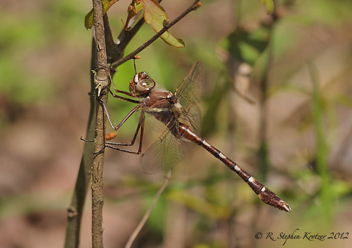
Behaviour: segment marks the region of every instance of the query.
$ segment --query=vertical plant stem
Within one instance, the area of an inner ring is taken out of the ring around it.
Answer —
[[[92,192],[92,248],[103,248],[103,229],[102,225],[103,221],[103,169],[104,157],[105,135],[104,110],[100,103],[97,107],[95,135],[94,157],[92,169],[92,180],[91,184]],[[106,50],[105,33],[103,19],[102,0],[93,0],[94,30],[97,55],[97,78],[101,84],[99,90],[103,89],[101,99],[106,105],[107,99],[107,93],[104,87],[108,85],[107,55]]]
[[[259,166],[261,172],[261,176],[260,178],[264,183],[266,178],[266,177],[270,164],[269,158],[268,155],[268,150],[266,136],[267,132],[267,74],[265,74],[265,76],[261,79],[260,86],[261,90],[260,103],[260,128],[259,132],[260,146],[258,151],[257,154]]]
[[[73,197],[72,198],[71,203],[68,209],[67,218],[67,222],[65,244],[65,248],[78,248],[79,244],[80,231],[81,221],[85,200],[90,182],[91,176],[91,167],[93,159],[93,154],[94,144],[90,142],[84,142],[84,149],[77,178]],[[87,131],[86,134],[86,140],[93,140],[95,131],[94,127],[96,114],[95,109],[96,102],[92,96],[91,98],[90,111]],[[94,93],[94,81],[92,77],[91,83],[92,87],[91,92]]]
[[[268,27],[269,34],[269,38],[266,47],[265,51],[263,53],[264,66],[263,67],[263,76],[261,77],[260,86],[261,93],[260,100],[260,109],[261,107],[260,116],[260,147],[258,153],[259,162],[260,166],[262,180],[265,182],[266,177],[270,167],[271,163],[269,155],[269,150],[267,136],[268,107],[267,103],[268,97],[268,84],[270,81],[270,75],[273,62],[274,34],[274,30],[275,25],[278,20],[277,12],[273,12],[271,16],[272,17],[272,21]]]
[[[267,101],[268,89],[268,85],[270,70],[272,62],[272,39],[270,39],[268,43],[267,47],[263,54],[264,58],[263,59],[263,74],[261,78],[260,85],[261,94],[260,95],[260,129],[259,131],[260,147],[257,153],[258,160],[259,166],[261,173],[260,178],[264,183],[270,166],[270,159],[268,153],[269,153],[267,139],[267,116],[268,110]],[[271,28],[270,32],[273,32]]]
[[[140,231],[143,227],[148,219],[156,203],[165,189],[169,182],[171,178],[172,172],[172,170],[169,170],[165,177],[163,185],[162,185],[155,196],[153,201],[149,208],[139,223],[136,228],[131,235],[125,247],[126,248],[130,248],[135,240]]]
[[[321,179],[321,186],[320,193],[321,205],[326,227],[331,226],[332,216],[332,197],[330,187],[331,179],[329,174],[328,169],[327,157],[328,149],[325,137],[326,130],[324,130],[323,123],[323,111],[322,100],[320,92],[318,73],[316,67],[312,63],[308,63],[308,67],[312,82],[313,86],[313,118],[315,130],[316,140],[316,151],[317,167],[317,171]]]
[[[65,242],[65,248],[78,248],[80,239],[80,230],[84,204],[90,183],[91,179],[91,170],[93,159],[94,143],[90,142],[84,142],[84,148],[79,170],[76,182],[74,194],[72,198],[71,203],[68,209],[68,213]],[[95,134],[96,112],[96,101],[93,96],[95,88],[94,78],[91,73],[91,78],[90,83],[91,87],[90,94],[90,110],[87,129],[85,140],[93,140]],[[91,71],[97,67],[97,58],[96,45],[94,39],[92,39],[92,46]]]

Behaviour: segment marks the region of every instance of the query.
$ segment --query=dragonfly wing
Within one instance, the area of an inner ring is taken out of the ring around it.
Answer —
[[[171,168],[182,160],[184,156],[184,151],[181,140],[176,138],[169,129],[170,128],[166,127],[162,133],[146,150],[141,156],[141,164],[143,172],[147,174],[154,174],[162,171],[167,172]]]
[[[197,104],[193,104],[187,107],[189,108],[186,111],[186,115],[188,120],[188,124],[187,122],[184,124],[187,124],[193,132],[194,131],[196,134],[200,135],[201,127],[201,113],[198,105]]]
[[[199,103],[200,101],[201,94],[201,90],[203,86],[204,77],[203,69],[200,63],[196,62],[193,66],[189,74],[177,88],[175,94],[178,101],[183,107],[187,108],[190,104],[195,103]]]
[[[201,127],[200,125],[201,121],[201,117],[200,110],[197,104],[195,103],[191,104],[186,108],[183,108],[182,110],[182,114],[180,115],[178,119],[181,123],[186,125],[194,132],[199,135],[200,135],[200,131]]]
[[[189,74],[177,88],[175,94],[178,102],[182,105],[184,113],[182,118],[185,123],[184,124],[188,125],[192,130],[198,134],[200,133],[200,123],[201,119],[200,112],[198,105],[200,101],[204,78],[204,72],[202,67],[200,63],[196,62],[193,66]]]

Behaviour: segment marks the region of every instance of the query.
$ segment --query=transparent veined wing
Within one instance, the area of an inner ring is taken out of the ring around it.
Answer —
[[[204,72],[202,67],[200,63],[196,62],[193,66],[188,75],[183,81],[177,88],[175,94],[177,100],[182,106],[184,111],[183,116],[180,117],[180,121],[189,126],[194,133],[200,134],[200,123],[201,119],[200,110],[198,104],[201,98],[201,93],[203,86],[204,76]]]
[[[177,88],[175,92],[175,95],[179,103],[184,107],[188,107],[190,104],[195,103],[199,103],[200,101],[201,95],[201,91],[203,86],[204,76],[203,69],[200,63],[196,62],[192,67],[189,74]]]
[[[154,174],[162,171],[166,172],[178,163],[184,158],[184,151],[181,139],[175,137],[171,130],[177,130],[179,124],[173,118],[167,126],[165,126],[164,130],[160,135],[146,150],[141,156],[141,164],[143,172],[147,174]]]

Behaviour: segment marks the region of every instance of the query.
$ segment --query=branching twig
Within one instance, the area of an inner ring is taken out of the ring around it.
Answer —
[[[110,53],[108,50],[108,63],[112,63],[121,59],[125,50],[125,49],[131,40],[137,33],[139,30],[143,25],[145,23],[144,18],[141,18],[133,27],[133,28],[127,30],[123,28],[119,35],[117,40],[117,44],[115,44],[114,48]],[[116,70],[111,70],[111,72],[112,78],[115,71]],[[129,21],[127,17],[126,24],[131,22]],[[157,0],[158,3],[161,3],[162,0]],[[131,24],[127,24],[131,26],[133,25]]]
[[[165,179],[163,184],[156,194],[152,203],[147,211],[139,223],[136,228],[131,235],[125,247],[126,248],[130,248],[140,231],[143,227],[148,219],[156,203],[168,184],[171,178],[172,172],[172,170],[169,170],[167,174],[165,175]]]
[[[111,64],[111,68],[116,68],[123,63],[129,60],[134,58],[137,54],[143,50],[151,44],[157,39],[165,32],[178,22],[183,18],[189,13],[195,10],[200,7],[200,0],[196,0],[194,3],[174,20],[173,21],[168,23],[157,33],[150,39],[134,51],[130,53],[130,54],[119,60]]]
[[[103,184],[103,167],[105,138],[104,115],[102,107],[95,100],[93,96],[96,88],[102,92],[101,99],[105,104],[107,100],[106,87],[109,85],[107,65],[108,60],[110,64],[114,61],[111,72],[112,77],[117,66],[131,59],[137,54],[148,46],[158,38],[165,32],[190,12],[200,7],[200,0],[196,0],[189,8],[173,21],[169,23],[148,41],[135,51],[122,59],[123,54],[126,47],[139,30],[144,23],[143,17],[136,23],[132,29],[127,30],[122,30],[118,38],[118,44],[114,44],[112,33],[109,26],[107,15],[103,16],[101,0],[92,0],[93,4],[94,26],[93,31],[94,36],[92,44],[92,54],[91,69],[96,71],[96,75],[91,77],[91,108],[86,138],[88,140],[93,140],[95,130],[94,149],[92,142],[85,142],[84,150],[77,179],[75,190],[70,207],[68,209],[68,220],[65,243],[65,248],[77,248],[79,244],[79,239],[81,218],[88,187],[91,179],[92,195],[92,235],[93,247],[103,247],[102,230]],[[129,247],[148,218],[157,200],[165,188],[171,177],[171,172],[166,178],[164,184],[157,194],[152,205],[131,237],[126,247]],[[99,86],[94,85],[94,82],[99,82]],[[93,152],[97,154],[93,158]],[[162,1],[158,0],[159,4]]]

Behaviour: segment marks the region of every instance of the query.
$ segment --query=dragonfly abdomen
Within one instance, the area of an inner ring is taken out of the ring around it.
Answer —
[[[267,188],[248,173],[240,167],[234,162],[226,156],[219,150],[205,141],[204,139],[200,137],[192,131],[191,131],[187,125],[183,124],[179,126],[180,135],[184,138],[193,142],[201,146],[226,165],[230,169],[238,174],[251,188],[258,196],[263,202],[274,207],[284,211],[289,212],[291,209],[287,203],[286,203],[274,193]]]

